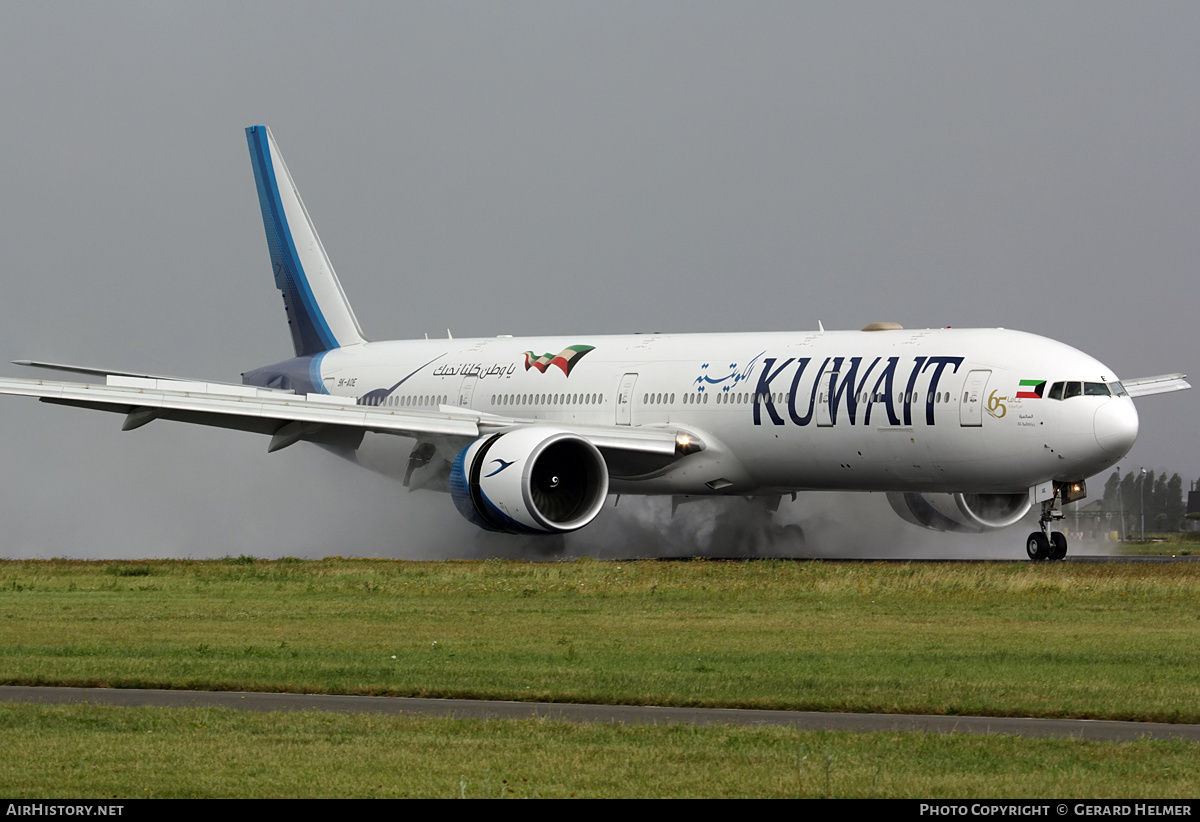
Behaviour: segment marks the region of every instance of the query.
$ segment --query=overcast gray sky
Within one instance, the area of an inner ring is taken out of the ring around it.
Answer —
[[[0,3],[0,244],[5,298],[0,304],[0,360],[34,358],[220,379],[290,355],[290,341],[272,280],[243,129],[257,122],[271,126],[368,337],[524,334],[836,328],[889,319],[907,326],[1006,326],[1048,335],[1088,352],[1125,377],[1196,370],[1200,248],[1200,4],[1075,2],[387,3],[338,2],[72,3]],[[472,535],[445,498],[413,495],[304,446],[267,456],[258,436],[161,423],[122,435],[119,417],[0,397],[3,556],[426,555]],[[1122,465],[1200,476],[1196,391],[1141,400],[1142,437]]]

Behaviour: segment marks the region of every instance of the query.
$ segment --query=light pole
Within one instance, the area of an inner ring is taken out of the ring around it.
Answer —
[[[1118,476],[1117,490],[1120,514],[1120,525],[1121,541],[1123,542],[1127,540],[1126,530],[1125,513],[1123,503],[1123,494],[1119,477],[1119,467],[1116,469]]]
[[[1145,477],[1146,472],[1143,466],[1140,470],[1140,484],[1141,503],[1140,507],[1141,529],[1141,540],[1143,543],[1145,539],[1144,522],[1145,518],[1144,505]]]

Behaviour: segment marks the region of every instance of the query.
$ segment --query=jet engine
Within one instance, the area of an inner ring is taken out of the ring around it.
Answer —
[[[1029,510],[1031,506],[1028,493],[987,493],[923,494],[911,492],[888,492],[887,497],[892,507],[900,517],[909,522],[931,530],[970,533],[977,533],[1004,528],[1016,524]]]
[[[609,475],[604,458],[590,441],[568,431],[528,426],[479,438],[458,454],[450,469],[450,489],[454,503],[463,516],[483,529],[508,533],[554,534],[573,531],[591,522],[603,506],[608,490]]]

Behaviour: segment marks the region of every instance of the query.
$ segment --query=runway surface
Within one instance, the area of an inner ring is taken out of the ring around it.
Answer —
[[[0,700],[51,704],[76,703],[113,706],[214,707],[262,711],[320,711],[426,715],[467,719],[517,719],[540,718],[569,721],[635,724],[764,725],[789,726],[804,730],[925,732],[930,733],[1003,734],[1030,737],[1059,737],[1122,742],[1146,739],[1200,742],[1200,725],[1089,720],[883,714],[856,714],[763,710],[686,708],[498,701],[262,693],[50,687],[0,686]]]
[[[954,563],[959,564],[982,563],[1027,563],[1031,561],[1026,557],[942,557],[872,556],[853,557],[812,555],[798,556],[709,556],[699,557],[680,555],[681,556],[604,558],[604,561],[625,561],[654,560],[668,562],[685,562],[698,560],[739,562],[750,561],[777,560],[801,562],[814,561],[844,563]],[[1060,562],[1087,564],[1105,563],[1128,564],[1160,564],[1200,562],[1200,555],[1184,554],[1180,555],[1069,555]]]

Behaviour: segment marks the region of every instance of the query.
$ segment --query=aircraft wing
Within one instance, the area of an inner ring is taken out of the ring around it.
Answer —
[[[1186,390],[1192,386],[1185,380],[1186,375],[1182,373],[1175,373],[1158,376],[1120,380],[1130,397],[1137,397]]]
[[[479,437],[507,429],[533,425],[567,429],[591,441],[601,451],[611,450],[663,455],[676,454],[678,433],[675,429],[578,424],[495,416],[452,406],[441,406],[436,412],[358,405],[354,398],[325,395],[300,395],[287,391],[234,384],[111,374],[102,382],[92,383],[0,378],[0,394],[37,397],[44,402],[125,414],[123,430],[131,430],[159,418],[271,435],[268,453],[302,440],[356,448],[367,431],[424,439],[435,438],[465,446]]]

